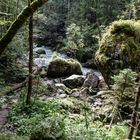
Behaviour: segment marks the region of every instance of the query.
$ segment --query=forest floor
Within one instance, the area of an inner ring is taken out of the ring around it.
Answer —
[[[1,106],[0,113],[0,132],[6,131],[4,130],[6,129],[7,130],[7,128],[5,127],[8,122],[8,119],[10,111],[13,105],[17,102],[19,98],[18,95],[14,94],[16,95],[7,95],[0,98],[3,100],[3,105]],[[12,131],[10,129],[8,131]]]

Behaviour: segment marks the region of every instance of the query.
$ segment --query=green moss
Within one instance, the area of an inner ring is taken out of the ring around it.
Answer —
[[[110,57],[111,53],[114,53],[115,49],[118,47],[128,53],[131,58],[132,56],[132,60],[139,52],[140,48],[140,37],[139,39],[140,33],[140,23],[139,21],[123,20],[118,20],[120,21],[115,21],[109,28],[104,35],[102,41],[100,43],[100,49],[98,54],[100,55],[102,55],[98,57],[101,58],[101,56],[104,56],[103,59],[99,59],[103,61],[100,63],[106,63],[107,59],[104,60],[104,58],[109,57]]]
[[[110,73],[110,74],[107,79],[109,79],[111,74],[114,74],[114,71],[116,71],[116,69],[121,69],[129,67],[133,69],[135,72],[140,66],[140,60],[139,62],[140,54],[140,21],[126,20],[120,20],[112,23],[106,31],[106,32],[103,36],[102,40],[101,40],[99,45],[100,45],[99,49],[96,54],[96,59],[98,63],[97,63],[100,68],[101,69],[105,69],[103,70],[105,74]]]
[[[77,74],[81,75],[82,74],[81,65],[77,60],[71,59],[65,59],[61,57],[56,54],[55,53],[52,57],[52,59],[48,67],[47,76],[52,77],[58,77],[69,76],[73,74]]]
[[[52,57],[52,62],[60,63],[66,65],[64,64],[69,64],[73,66],[73,67],[80,66],[81,69],[81,65],[77,60],[73,59],[65,59],[59,56],[55,53],[54,53]]]
[[[135,36],[135,28],[133,26],[134,21],[129,20],[123,21],[125,20],[121,20],[119,21],[115,21],[112,25],[110,29],[110,33],[113,34],[117,34],[117,35],[122,33],[123,34],[127,35],[128,36]]]

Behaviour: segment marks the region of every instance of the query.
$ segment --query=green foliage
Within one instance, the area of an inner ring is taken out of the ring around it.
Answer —
[[[80,105],[80,107],[83,111],[82,113],[74,117],[69,117],[70,110],[68,109],[71,105],[71,103],[59,100],[54,100],[45,102],[39,101],[37,101],[33,104],[30,106],[25,106],[21,103],[19,103],[13,107],[11,112],[10,115],[9,121],[9,125],[14,128],[15,132],[20,135],[29,136],[31,140],[51,139],[54,140],[58,139],[65,140],[94,140],[92,139],[99,140],[99,139],[106,140],[118,140],[124,138],[126,138],[127,128],[127,127],[119,125],[113,126],[110,132],[103,126],[101,122],[96,121],[94,123],[93,118],[89,112],[91,107],[87,103],[81,102],[81,106],[78,102],[76,103]],[[74,108],[79,105],[74,104]],[[9,137],[4,136],[8,139],[5,140],[9,140]],[[86,112],[88,116],[85,115],[85,110]],[[88,127],[86,127],[87,123],[88,120]]]
[[[21,32],[16,35],[13,40],[14,41],[10,43],[8,48],[0,57],[0,73],[2,80],[6,83],[14,83],[21,82],[26,78],[27,74],[28,74],[26,70],[23,69],[24,65],[23,67],[19,62],[21,60],[26,63],[27,60],[23,54],[27,53],[27,47],[26,49],[27,44],[27,40],[26,31],[24,26],[21,30]],[[24,29],[25,31],[23,31]]]
[[[121,125],[120,124],[112,126],[112,128],[109,134],[110,136],[111,134],[112,139],[117,140],[122,140],[126,139],[129,131],[129,127],[125,126],[124,125],[124,124]]]
[[[114,84],[112,85],[112,89],[114,92],[114,98],[113,96],[114,101],[114,105],[113,112],[115,116],[116,114],[117,116],[119,109],[121,113],[123,116],[121,117],[125,118],[130,116],[125,116],[125,113],[132,113],[132,106],[131,106],[134,101],[134,98],[137,91],[138,86],[138,82],[137,84],[136,79],[138,78],[138,74],[134,72],[130,69],[123,69],[125,70],[121,70],[119,74],[114,76],[115,77],[112,77],[114,81]]]
[[[0,26],[2,26],[12,23],[10,21],[0,20]]]
[[[69,54],[70,52],[74,58],[76,58],[81,61],[81,59],[83,55],[85,45],[84,44],[83,40],[83,36],[80,30],[81,30],[80,27],[73,23],[67,28],[66,36],[67,34],[67,39],[65,41],[65,48],[69,50]]]
[[[118,99],[121,100],[124,98],[129,97],[135,98],[134,97],[134,95],[137,90],[138,84],[137,82],[136,84],[136,80],[138,76],[139,75],[135,72],[134,72],[130,69],[125,69],[121,71],[120,72],[117,76],[116,74],[114,77],[111,78],[114,80],[114,85],[113,83],[112,88],[115,92],[116,96],[118,96]]]
[[[29,140],[29,137],[23,136],[17,136],[16,134],[10,133],[1,133],[0,136],[0,140]]]
[[[27,135],[31,134],[31,133],[35,126],[39,125],[41,121],[42,121],[47,117],[52,116],[59,113],[65,114],[65,112],[61,106],[55,102],[51,101],[45,102],[40,101],[36,101],[31,105],[29,106],[25,105],[22,103],[21,102],[16,105],[12,108],[12,110],[10,114],[9,123],[11,124],[8,124],[13,126],[16,133],[21,135],[22,134]]]
[[[61,49],[65,52],[71,53],[72,56],[83,62],[86,62],[88,58],[89,59],[94,58],[95,51],[97,50],[98,45],[98,41],[99,31],[98,27],[100,27],[102,33],[102,27],[103,27],[109,24],[113,21],[117,19],[122,15],[123,11],[126,11],[126,7],[130,2],[130,0],[116,0],[118,1],[112,0],[87,0],[89,1],[82,0],[78,1],[70,0],[71,1],[66,0],[62,0],[61,2],[58,0],[50,0],[52,1],[48,1],[48,4],[42,7],[38,14],[38,20],[36,17],[35,24],[35,29],[38,33],[38,39],[39,41],[41,36],[43,42],[44,40],[48,47],[49,46],[53,47],[55,49]],[[92,49],[92,51],[90,57],[86,58],[84,54],[86,53],[88,49]],[[97,22],[99,22],[99,26],[97,26]]]
[[[62,115],[58,113],[57,114],[53,114],[53,116],[47,117],[45,120],[41,121],[41,122],[33,131],[31,135],[31,139],[30,137],[31,140],[38,139],[53,139],[51,140],[59,139],[63,139],[64,135],[65,125],[64,120],[66,118]]]

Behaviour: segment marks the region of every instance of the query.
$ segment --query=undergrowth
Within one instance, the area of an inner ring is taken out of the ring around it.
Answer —
[[[22,136],[27,136],[31,140],[120,140],[125,139],[127,134],[128,128],[124,125],[117,125],[112,127],[111,131],[108,131],[107,127],[104,126],[101,122],[95,121],[94,121],[92,116],[89,112],[89,106],[84,103],[80,105],[82,109],[80,114],[76,116],[72,117],[70,116],[68,106],[66,107],[65,108],[63,103],[57,100],[51,100],[53,101],[48,101],[44,102],[40,101],[35,101],[35,103],[30,106],[26,106],[21,103],[21,102],[17,104],[13,107],[11,112],[10,114],[8,127],[14,128],[13,129],[17,135]],[[88,115],[84,115],[86,111]],[[3,135],[0,135],[0,139],[1,137]],[[8,139],[3,139],[6,140],[10,140]],[[85,105],[86,107],[83,106]]]

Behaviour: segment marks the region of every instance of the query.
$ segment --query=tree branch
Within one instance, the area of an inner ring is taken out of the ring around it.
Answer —
[[[12,23],[7,32],[0,40],[0,55],[2,54],[7,47],[7,46],[12,40],[13,39],[17,32],[23,25],[27,19],[29,17],[36,11],[38,7],[40,7],[49,0],[34,0],[31,4],[30,6],[25,7],[22,11],[18,16],[16,20]]]
[[[27,84],[28,80],[28,78],[26,78],[26,80],[21,83],[18,84],[14,86],[9,88],[6,90],[2,92],[0,92],[0,96],[3,96],[15,91],[23,87]]]

